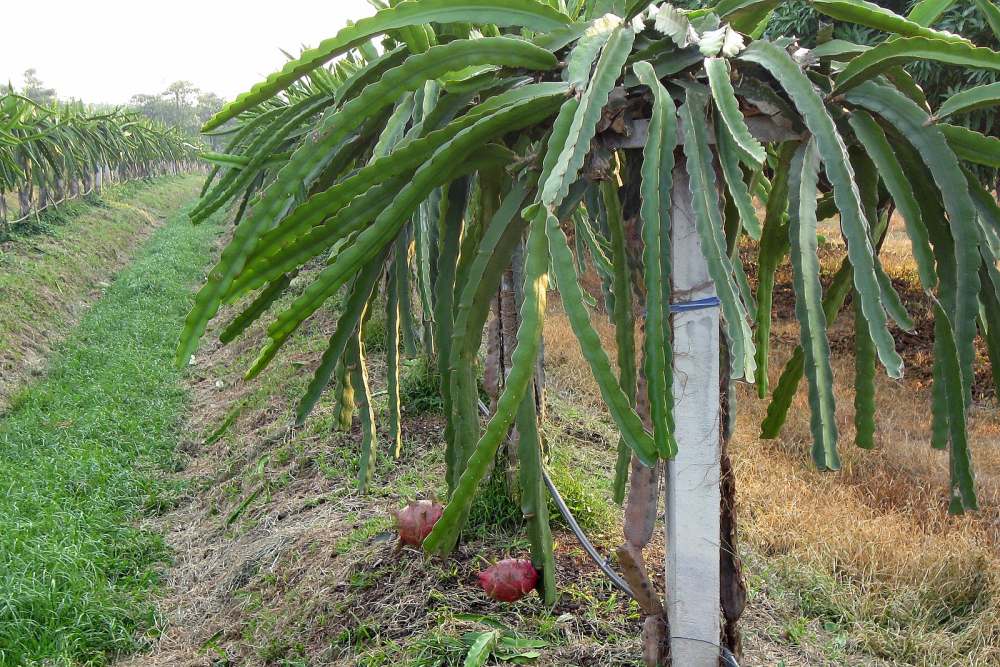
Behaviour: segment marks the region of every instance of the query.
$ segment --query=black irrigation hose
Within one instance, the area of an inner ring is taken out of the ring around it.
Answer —
[[[722,661],[726,667],[740,667],[733,653],[726,647],[711,641],[676,635],[672,635],[671,639],[679,639],[701,643],[713,646],[720,650],[720,656]]]
[[[608,561],[601,558],[599,553],[584,533],[562,498],[547,472],[543,469],[542,474],[546,485],[558,510],[584,549],[594,562],[616,587],[634,599],[635,596],[628,584],[612,569]]]
[[[635,596],[628,584],[612,569],[608,561],[603,559],[581,528],[562,498],[547,472],[543,466],[542,473],[545,484],[559,512],[589,556],[606,576],[611,580],[614,585],[634,600]],[[480,412],[486,416],[490,414],[489,408],[480,400],[479,405]]]

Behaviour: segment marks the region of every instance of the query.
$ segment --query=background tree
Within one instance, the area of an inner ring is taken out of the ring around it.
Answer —
[[[198,129],[222,108],[225,104],[225,100],[217,94],[210,92],[202,92],[198,94],[196,103],[194,107],[195,115],[198,122]]]
[[[177,128],[183,136],[196,137],[202,124],[218,112],[225,102],[220,96],[210,92],[203,92],[188,81],[176,81],[168,86],[161,94],[137,94],[132,96],[129,106],[151,119],[160,123]],[[207,136],[205,142],[213,146],[216,140]]]
[[[181,80],[170,84],[162,94],[166,98],[172,101],[174,106],[178,111],[183,108],[192,106],[192,102],[201,91],[190,82]]]
[[[24,96],[38,103],[43,106],[47,106],[55,102],[57,98],[56,90],[45,86],[37,74],[37,69],[30,68],[25,71],[23,76],[24,82],[24,86],[22,92]]]

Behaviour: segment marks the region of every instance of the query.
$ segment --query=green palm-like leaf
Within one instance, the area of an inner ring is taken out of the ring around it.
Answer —
[[[991,369],[995,390],[1000,394],[1000,271],[989,271],[990,263],[985,260],[980,272],[983,288],[981,299],[983,308],[980,317],[980,330],[986,343],[987,351],[991,364]]]
[[[674,168],[674,150],[677,144],[677,115],[673,100],[657,79],[651,64],[641,61],[633,67],[639,80],[652,91],[654,102],[648,137],[643,156],[641,213],[643,222],[644,264],[646,291],[646,315],[644,349],[647,389],[654,440],[660,457],[671,458],[677,454],[677,444],[673,436],[672,353],[669,329],[670,276],[671,272],[670,245],[672,173]]]
[[[855,334],[855,415],[854,419],[856,435],[855,440],[857,446],[863,449],[872,449],[876,446],[874,441],[876,404],[875,399],[875,377],[877,361],[873,342],[869,333],[867,324],[857,302],[855,302],[854,314]]]
[[[261,317],[285,291],[290,284],[293,277],[292,274],[285,274],[267,285],[254,300],[240,315],[233,319],[219,335],[219,340],[224,344],[231,342],[241,335],[250,325]]]
[[[985,135],[965,127],[942,123],[936,125],[945,136],[951,148],[960,159],[979,164],[995,169],[1000,169],[1000,138]]]
[[[466,519],[477,487],[495,461],[496,452],[513,422],[517,411],[535,374],[535,365],[541,346],[543,322],[546,298],[548,255],[546,248],[545,223],[551,215],[539,209],[531,223],[526,249],[524,297],[520,311],[521,325],[518,331],[511,369],[494,413],[468,461],[455,490],[442,516],[422,545],[427,553],[445,555],[453,550]]]
[[[563,298],[563,304],[585,357],[599,386],[604,399],[627,444],[646,466],[654,466],[657,459],[657,448],[614,375],[609,359],[602,346],[600,338],[590,321],[583,298],[582,290],[577,280],[572,255],[566,238],[555,217],[551,216],[546,226],[549,249],[552,260],[552,267]]]
[[[986,19],[994,35],[1000,40],[1000,9],[990,0],[973,0],[977,8],[983,15]]]
[[[504,272],[509,266],[516,247],[522,239],[526,223],[518,213],[535,182],[529,176],[518,183],[504,198],[483,232],[477,248],[463,248],[455,285],[461,285],[456,308],[451,347],[451,362],[447,372],[452,376],[449,398],[453,401],[451,425],[447,440],[446,458],[449,462],[448,486],[453,492],[464,469],[466,460],[479,435],[478,398],[474,368],[491,302],[496,295]]]
[[[937,21],[940,16],[955,3],[955,0],[921,0],[913,5],[913,7],[906,18],[911,21],[921,26],[928,27]]]
[[[734,29],[744,33],[749,33],[755,29],[779,3],[779,0],[722,0],[712,9],[721,19],[730,24]]]
[[[955,43],[970,43],[961,36],[928,28],[920,22],[903,17],[885,8],[866,0],[811,0],[812,6],[818,11],[837,20],[862,25],[892,34],[908,37],[921,37]],[[918,19],[925,20],[922,10]]]
[[[765,157],[764,147],[751,134],[744,119],[731,82],[728,61],[723,58],[706,58],[705,67],[716,108],[730,137],[746,161],[754,167],[761,165]]]
[[[746,309],[739,296],[739,290],[733,277],[733,268],[726,247],[714,169],[710,158],[705,115],[708,97],[689,88],[681,114],[683,122],[684,144],[695,216],[702,250],[721,302],[732,352],[731,373],[732,378],[744,378],[753,383],[756,370],[754,347]]]
[[[805,373],[808,380],[814,462],[822,470],[837,470],[841,466],[836,446],[838,437],[833,390],[833,373],[830,361],[830,348],[826,333],[827,323],[822,305],[822,289],[817,248],[816,198],[820,164],[818,145],[815,141],[810,141],[797,151],[792,163],[792,184],[790,189],[789,218],[789,231],[794,282],[796,289],[796,312],[800,327]]]
[[[996,83],[980,86],[961,91],[953,95],[940,105],[934,114],[936,120],[943,119],[951,115],[968,113],[977,110],[1000,104],[1000,81]]]
[[[797,346],[782,373],[775,389],[764,420],[761,427],[761,439],[776,439],[787,418],[788,413],[804,372],[805,357],[802,346]],[[833,323],[852,290],[852,271],[849,263],[845,260],[831,282],[823,298],[824,317],[829,325]]]
[[[760,240],[761,234],[761,225],[757,217],[756,210],[748,186],[744,180],[744,174],[740,167],[738,151],[728,133],[723,131],[718,133],[716,137],[716,147],[720,165],[727,188],[737,210],[742,228],[755,240]]]
[[[937,184],[949,218],[951,234],[954,238],[957,275],[955,287],[954,334],[958,344],[966,396],[970,396],[971,377],[974,354],[975,321],[977,314],[976,296],[979,292],[978,266],[979,262],[979,240],[976,228],[976,210],[969,194],[968,185],[957,159],[940,129],[927,123],[928,115],[914,103],[890,88],[870,83],[866,83],[849,92],[847,99],[876,113],[894,126],[916,148]]]
[[[557,207],[562,201],[583,165],[603,110],[611,91],[621,74],[634,40],[634,33],[626,27],[617,27],[610,36],[602,51],[586,89],[581,96],[568,132],[567,140],[552,165],[548,178],[540,182],[542,204],[548,207]]]
[[[361,232],[316,279],[290,307],[278,315],[268,330],[270,340],[248,373],[248,377],[255,376],[268,365],[277,351],[304,320],[310,316],[331,296],[363,265],[368,262],[399,233],[401,227],[433,189],[452,179],[457,173],[472,166],[467,163],[472,153],[481,147],[489,138],[533,124],[549,116],[555,111],[556,102],[544,99],[537,102],[530,108],[517,108],[505,110],[480,121],[462,132],[442,147],[415,173],[413,177],[365,230]]]
[[[954,332],[951,327],[949,317],[939,302],[935,301],[935,342],[940,341],[936,362],[940,367],[938,375],[945,385],[946,389],[943,393],[947,407],[947,421],[949,428],[950,450],[951,494],[950,511],[955,514],[960,514],[967,510],[978,510],[971,457],[969,452],[963,388],[964,380]]]
[[[367,265],[354,281],[337,322],[335,330],[311,381],[296,410],[296,424],[301,425],[312,411],[334,373],[337,363],[340,362],[353,337],[357,337],[357,332],[376,284],[383,272],[383,261],[372,261]],[[359,387],[355,386],[355,392],[359,391]]]
[[[281,71],[271,75],[225,107],[205,124],[203,131],[209,131],[280,92],[305,75],[340,55],[378,35],[394,29],[427,23],[453,23],[458,22],[481,23],[527,28],[532,30],[545,31],[556,29],[570,23],[570,18],[538,0],[408,0],[345,28],[336,36],[305,52],[297,59],[286,64]]]
[[[304,121],[313,116],[330,103],[329,97],[312,97],[289,107],[280,115],[276,117],[272,123],[249,147],[246,163],[239,169],[231,169],[200,201],[190,214],[192,221],[197,223],[207,219],[252,182],[271,155]],[[323,156],[329,158],[331,145]]]
[[[466,114],[443,129],[399,147],[396,151],[371,163],[327,190],[308,199],[295,209],[273,229],[262,235],[241,274],[233,282],[225,296],[225,301],[230,301],[320,254],[336,242],[361,230],[382,211],[386,199],[399,191],[415,169],[461,132],[484,118],[491,109],[498,107],[509,115],[520,109],[529,109],[540,101],[549,100],[556,103],[564,97],[567,87],[561,84],[537,84],[517,89],[516,94],[502,94],[493,98],[495,105],[484,105],[475,113]],[[501,103],[511,101],[509,106]]]
[[[929,60],[955,65],[1000,70],[1000,54],[987,48],[979,48],[967,43],[923,37],[910,37],[899,39],[889,40],[861,54],[852,60],[836,78],[835,93],[842,93],[896,66],[908,64],[918,59]]]
[[[923,220],[921,208],[914,194],[912,185],[905,175],[903,168],[884,133],[872,117],[863,111],[857,111],[850,117],[850,124],[860,142],[866,149],[877,167],[882,180],[900,211],[906,226],[922,287],[929,290],[936,286],[938,280],[927,230]]]
[[[772,319],[773,293],[777,268],[788,251],[789,243],[787,229],[786,212],[788,204],[790,165],[796,148],[794,143],[788,142],[781,147],[777,158],[775,177],[771,185],[759,248],[757,267],[758,273],[757,308],[755,339],[757,354],[756,363],[759,371],[758,394],[763,400],[767,395],[769,384],[768,370],[769,366],[770,334]]]
[[[627,235],[623,208],[618,185],[613,179],[603,181],[599,184],[600,208],[609,243],[611,260],[610,287],[609,299],[606,304],[615,334],[615,344],[618,355],[618,382],[628,402],[634,406],[638,396],[638,376],[635,339],[634,284],[629,258]],[[616,502],[621,502],[629,468],[634,457],[628,444],[623,437],[619,444],[614,490]],[[581,304],[584,297],[580,295],[573,305]],[[595,340],[591,334],[591,345]]]
[[[891,377],[902,378],[902,362],[888,328],[887,317],[881,301],[875,266],[875,259],[869,236],[868,224],[862,211],[853,171],[848,160],[845,145],[821,99],[811,83],[788,54],[772,44],[756,41],[739,57],[765,67],[778,79],[802,114],[803,120],[814,136],[825,166],[826,173],[834,187],[834,197],[841,216],[841,226],[847,243],[855,284],[881,362]]]
[[[548,52],[522,41],[509,38],[491,38],[479,40],[464,40],[437,47],[409,59],[401,66],[387,73],[375,84],[368,86],[363,93],[344,106],[339,112],[327,118],[294,153],[291,159],[264,193],[249,217],[240,224],[217,265],[209,275],[209,280],[196,297],[195,305],[187,319],[177,354],[178,364],[186,363],[235,278],[240,273],[257,239],[289,206],[290,202],[303,183],[313,181],[331,157],[331,151],[343,141],[366,120],[394,102],[402,92],[417,90],[426,80],[470,62],[499,62],[514,66],[550,68],[557,64],[555,58]]]

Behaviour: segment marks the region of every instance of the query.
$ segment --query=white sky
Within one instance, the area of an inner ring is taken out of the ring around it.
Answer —
[[[0,84],[10,80],[17,89],[22,85],[22,72],[32,66],[46,85],[55,89],[61,98],[73,97],[92,103],[125,104],[134,93],[159,93],[175,80],[189,80],[204,91],[211,91],[230,99],[285,63],[280,47],[296,55],[302,44],[313,46],[336,33],[348,21],[375,13],[366,0],[95,0],[31,0],[27,2],[0,1]]]

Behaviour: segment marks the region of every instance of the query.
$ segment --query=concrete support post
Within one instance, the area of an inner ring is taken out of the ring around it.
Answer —
[[[720,422],[719,383],[720,361],[720,311],[717,306],[673,315],[674,347],[674,383],[676,435],[679,449],[678,457],[667,464],[666,531],[667,558],[666,587],[672,663],[678,667],[718,667],[720,651]],[[702,253],[696,229],[688,176],[682,167],[674,172],[672,220],[673,303],[694,301],[717,296]]]

